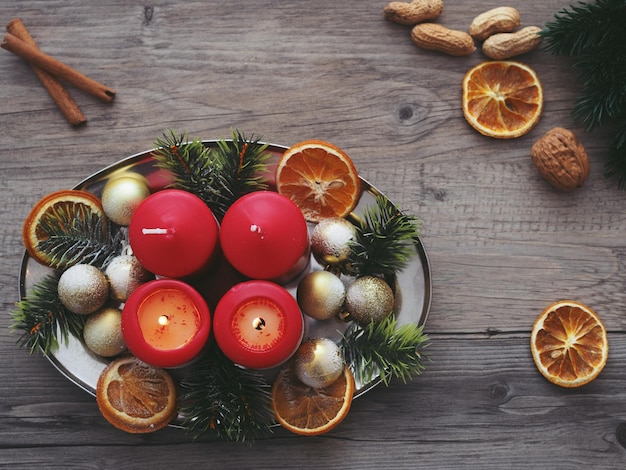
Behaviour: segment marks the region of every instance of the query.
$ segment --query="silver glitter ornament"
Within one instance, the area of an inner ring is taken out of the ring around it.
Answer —
[[[299,380],[306,385],[317,389],[326,387],[332,384],[342,375],[345,365],[340,348],[331,340],[327,338],[311,338],[304,341],[295,353],[295,373]]]
[[[154,275],[145,269],[141,264],[137,258],[131,255],[121,255],[112,259],[105,271],[105,274],[108,279],[110,287],[110,296],[115,299],[121,301],[125,301],[135,289],[144,283],[154,278]]]
[[[58,285],[58,294],[60,302],[69,310],[78,314],[90,314],[101,308],[108,299],[109,287],[106,277],[99,269],[93,266],[85,264],[77,264],[64,271],[59,280]]]
[[[108,357],[116,356],[126,350],[126,346],[122,335],[121,320],[121,310],[114,308],[106,307],[89,316],[84,326],[83,333],[83,339],[87,348],[99,356]]]
[[[346,291],[345,311],[348,315],[347,320],[353,320],[362,325],[366,325],[372,322],[380,322],[393,312],[394,304],[394,293],[390,286],[382,279],[372,276],[364,276],[357,279],[349,285]]]
[[[103,208],[106,215],[109,219],[118,224],[124,226],[128,226],[134,212],[141,202],[150,195],[150,191],[144,177],[138,175],[124,174],[108,181],[104,187],[101,199]]]
[[[351,243],[356,240],[357,234],[356,227],[346,219],[338,217],[322,219],[315,227],[311,235],[311,251],[317,262],[324,266],[328,266],[335,267],[344,272],[349,272],[349,256],[351,252]]]
[[[346,290],[344,284],[337,275],[327,271],[313,271],[306,275],[299,283],[297,289],[297,301],[303,313],[317,320],[326,320],[340,313],[344,303]]]

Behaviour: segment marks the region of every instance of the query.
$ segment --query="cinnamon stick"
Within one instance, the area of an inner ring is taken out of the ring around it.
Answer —
[[[111,102],[115,96],[114,90],[90,78],[60,61],[32,46],[10,33],[6,33],[3,41],[0,45],[3,48],[19,56],[59,78],[106,102]]]
[[[64,116],[68,123],[75,127],[85,124],[87,120],[70,94],[54,76],[37,66],[30,63],[32,69],[59,109]],[[37,47],[36,43],[23,23],[20,18],[13,18],[6,26],[7,31],[33,47]]]

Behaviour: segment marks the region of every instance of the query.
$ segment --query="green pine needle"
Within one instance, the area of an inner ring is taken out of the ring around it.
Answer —
[[[350,268],[359,275],[370,275],[388,277],[393,277],[395,273],[403,269],[415,254],[415,243],[419,242],[419,232],[421,225],[421,220],[417,217],[405,215],[390,201],[383,196],[376,196],[376,207],[368,207],[364,210],[363,217],[357,224],[357,240],[351,245]]]
[[[620,189],[626,189],[626,99],[626,8],[626,0],[598,0],[587,3],[580,2],[555,14],[553,21],[546,23],[545,29],[541,33],[545,39],[545,49],[549,54],[571,57],[583,90],[573,106],[573,115],[589,132],[598,126],[616,125],[616,135],[606,163],[605,172],[606,177],[617,175]]]
[[[259,373],[252,370],[240,368],[231,362],[219,349],[214,343],[206,355],[195,364],[180,384],[182,391],[181,404],[181,412],[185,418],[183,425],[195,438],[208,431],[215,431],[220,439],[230,441],[253,443],[257,438],[267,435],[275,423],[271,402],[271,387]]]
[[[357,382],[363,384],[371,382],[378,374],[383,384],[389,385],[391,378],[401,379],[404,383],[421,374],[424,369],[424,349],[428,346],[429,339],[427,335],[423,333],[423,326],[412,324],[399,325],[395,317],[391,315],[379,323],[373,322],[363,328],[354,322],[346,331],[340,344],[345,360],[350,366]]]
[[[11,331],[21,331],[22,335],[16,343],[21,347],[28,347],[31,354],[39,350],[46,356],[58,348],[60,338],[66,343],[71,334],[81,339],[84,324],[85,316],[73,313],[64,307],[58,297],[57,289],[58,285],[58,277],[55,273],[44,278],[38,283],[34,285],[30,293],[16,304],[17,309],[11,312],[13,322],[11,326]]]
[[[205,202],[220,221],[229,207],[240,197],[250,192],[267,189],[267,184],[260,175],[268,169],[266,163],[270,155],[267,151],[268,146],[253,138],[249,139],[237,131],[233,131],[232,140],[227,141],[223,139],[217,142],[217,148],[211,148],[204,145],[201,140],[195,139],[188,141],[185,134],[177,135],[172,131],[156,141],[154,156],[158,166],[167,170],[174,176],[173,187],[193,193]]]

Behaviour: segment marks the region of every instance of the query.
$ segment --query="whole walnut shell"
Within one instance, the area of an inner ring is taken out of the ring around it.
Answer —
[[[546,132],[531,148],[531,156],[534,163],[546,180],[559,190],[569,191],[582,186],[589,174],[590,169],[588,156],[583,146],[572,132],[566,129],[557,127]]]

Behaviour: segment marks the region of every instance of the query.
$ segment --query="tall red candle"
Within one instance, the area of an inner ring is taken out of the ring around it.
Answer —
[[[208,338],[211,321],[209,310],[202,296],[194,289],[182,281],[171,279],[153,280],[142,285],[133,292],[125,303],[122,313],[122,333],[128,349],[137,357],[143,361],[154,366],[170,368],[185,365],[194,359],[202,350]]]
[[[260,369],[270,368],[281,364],[294,354],[302,340],[304,328],[303,316],[293,296],[278,284],[262,280],[253,280],[238,284],[229,290],[219,302],[214,313],[213,329],[216,341],[222,352],[234,362],[247,368]]]
[[[152,273],[171,278],[180,278],[195,274],[210,264],[214,258],[219,235],[218,224],[212,212],[200,198],[186,191],[171,189],[166,189],[153,194],[144,200],[137,208],[132,217],[129,228],[129,241],[134,254],[143,266]]]
[[[308,264],[310,257],[310,248],[307,225],[299,208],[286,197],[272,191],[258,191],[246,195],[240,198],[228,209],[221,223],[220,242],[224,255],[234,268],[249,278],[271,280],[280,283],[286,283],[302,271]]]

